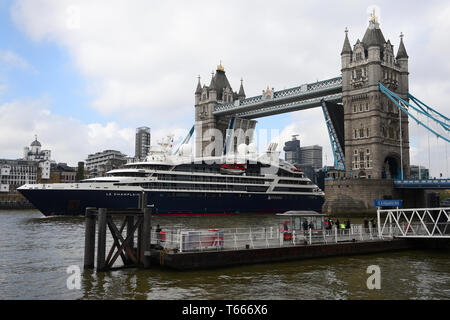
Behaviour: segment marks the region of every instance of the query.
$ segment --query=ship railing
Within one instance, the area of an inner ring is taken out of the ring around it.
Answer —
[[[180,228],[162,227],[163,233],[157,233],[153,230],[151,243],[166,249],[182,252],[225,250],[256,249],[282,247],[297,245],[329,244],[342,242],[368,241],[379,240],[377,229],[371,227],[365,228],[361,225],[353,225],[348,229],[338,229],[335,227],[330,230],[319,229],[297,230],[282,230],[277,226],[273,226],[253,228],[228,228],[206,229],[184,229]]]

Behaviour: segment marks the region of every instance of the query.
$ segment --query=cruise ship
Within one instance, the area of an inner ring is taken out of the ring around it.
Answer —
[[[183,145],[175,155],[166,148],[153,149],[144,162],[129,162],[121,168],[109,171],[105,177],[87,179],[78,183],[30,184],[17,188],[32,204],[46,216],[75,215],[83,215],[87,207],[108,208],[138,208],[141,194],[145,192],[147,196],[147,205],[154,205],[153,215],[262,214],[274,214],[292,210],[310,210],[320,212],[324,201],[324,193],[296,167],[278,158],[280,153],[267,152],[262,154],[250,153],[226,156],[196,158],[191,156],[190,145]]]

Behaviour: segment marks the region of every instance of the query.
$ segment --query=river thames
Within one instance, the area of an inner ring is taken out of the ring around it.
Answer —
[[[157,268],[148,270],[126,269],[102,273],[83,271],[84,237],[84,217],[46,217],[34,210],[12,211],[0,211],[0,299],[62,299],[66,300],[81,299],[130,299],[175,300],[197,299],[202,300],[304,300],[371,299],[394,300],[417,299],[450,299],[450,255],[448,251],[422,250],[413,250],[390,253],[319,259],[208,270],[183,272],[164,270]],[[272,226],[278,223],[278,217],[270,215],[262,215],[236,216],[153,217],[153,225],[172,226],[187,228],[214,228]],[[381,290],[371,290],[367,289],[367,268],[372,265],[379,265],[381,273]],[[79,266],[82,272],[81,289],[69,289],[67,283],[69,266]]]

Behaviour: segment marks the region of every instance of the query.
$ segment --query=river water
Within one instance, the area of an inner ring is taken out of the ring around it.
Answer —
[[[165,299],[252,300],[281,299],[285,300],[320,299],[450,299],[450,255],[448,251],[425,251],[415,250],[390,253],[354,256],[246,266],[209,270],[182,272],[157,269],[144,270],[126,269],[103,273],[83,270],[84,238],[84,218],[43,217],[38,211],[0,211],[0,299]],[[273,226],[279,221],[275,216],[244,216],[153,217],[153,225],[172,226],[195,228]],[[366,269],[372,265],[379,265],[381,273],[381,290],[369,290],[366,283],[369,276]],[[80,266],[82,273],[81,289],[69,289],[67,283],[69,266]]]

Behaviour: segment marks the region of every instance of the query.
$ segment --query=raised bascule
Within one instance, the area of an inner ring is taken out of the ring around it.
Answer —
[[[441,124],[447,134],[449,129],[449,119],[424,104],[409,93],[409,76],[408,63],[409,59],[401,33],[397,53],[390,40],[385,39],[375,12],[371,16],[368,27],[363,38],[351,46],[347,28],[341,55],[341,76],[326,80],[302,85],[293,88],[277,91],[268,87],[258,96],[247,98],[242,81],[238,92],[233,91],[221,62],[213,74],[209,86],[202,85],[199,78],[195,96],[195,147],[197,156],[211,156],[236,151],[238,145],[242,143],[251,144],[257,118],[312,108],[322,107],[333,151],[338,179],[327,180],[325,186],[326,199],[323,210],[327,213],[376,211],[372,200],[402,198],[406,206],[417,206],[424,205],[425,197],[424,189],[419,187],[406,189],[403,184],[393,181],[406,181],[410,175],[410,150],[408,126],[410,117],[446,142],[450,142],[447,136],[441,135],[411,115],[410,100],[418,105],[426,116],[433,121]],[[244,137],[233,133],[240,129],[247,133]],[[215,141],[218,136],[224,137],[223,141]],[[448,180],[442,184],[448,186]],[[211,148],[212,143],[217,147]]]

